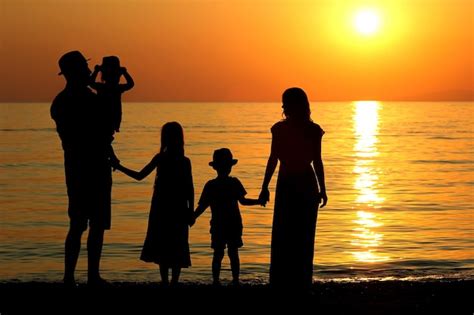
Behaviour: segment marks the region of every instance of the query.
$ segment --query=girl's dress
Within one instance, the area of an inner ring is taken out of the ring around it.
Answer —
[[[191,262],[188,239],[188,225],[193,214],[192,204],[189,199],[194,193],[190,159],[184,156],[170,156],[161,153],[156,155],[154,159],[157,170],[148,224],[148,228],[140,259],[147,262],[153,262],[168,267],[187,267],[191,266]]]

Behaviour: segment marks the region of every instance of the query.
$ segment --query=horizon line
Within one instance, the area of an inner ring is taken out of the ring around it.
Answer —
[[[281,101],[273,100],[122,100],[122,103],[281,103]],[[310,100],[311,103],[322,102],[369,102],[373,101],[378,102],[442,102],[474,102],[474,98],[472,99],[352,99],[318,100]],[[21,100],[17,101],[11,100],[0,100],[0,103],[48,103],[52,102],[52,98],[51,100]]]

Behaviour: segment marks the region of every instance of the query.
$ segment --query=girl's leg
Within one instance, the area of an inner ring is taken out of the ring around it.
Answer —
[[[172,270],[172,274],[171,285],[175,285],[178,284],[179,279],[180,275],[181,269],[180,267],[173,267]]]
[[[169,284],[168,275],[168,266],[166,266],[162,264],[159,265],[159,266],[161,278],[162,279],[162,283],[163,285],[167,285]]]
[[[220,283],[219,279],[220,277],[221,263],[224,256],[224,248],[218,248],[214,249],[214,253],[213,257],[212,266],[213,280],[214,284],[218,284]]]
[[[232,273],[233,281],[234,284],[239,284],[240,264],[238,249],[237,247],[228,247],[228,254],[230,261]]]

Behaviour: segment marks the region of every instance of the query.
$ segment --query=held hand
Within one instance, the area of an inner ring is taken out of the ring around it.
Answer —
[[[265,204],[269,201],[270,197],[270,193],[268,189],[269,188],[262,188],[262,189],[259,196],[258,200],[259,200],[260,205],[265,206],[267,205]]]
[[[111,157],[110,158],[110,164],[114,171],[118,168],[119,168],[120,164],[120,160],[115,156]]]
[[[101,71],[101,66],[99,65],[95,65],[94,70],[97,72]]]
[[[324,206],[327,204],[328,198],[326,192],[321,192],[320,195],[320,208],[326,207]]]
[[[127,71],[126,67],[120,67],[120,73],[123,74],[127,73]]]
[[[193,212],[189,221],[189,226],[192,227],[195,223],[196,219],[194,214]]]

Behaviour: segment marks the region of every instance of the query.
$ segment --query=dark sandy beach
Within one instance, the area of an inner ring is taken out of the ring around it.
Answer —
[[[139,314],[151,312],[156,313],[164,310],[180,312],[189,311],[200,314],[209,310],[221,310],[225,313],[237,311],[291,309],[293,314],[300,314],[298,310],[313,314],[473,314],[474,308],[474,280],[458,280],[456,281],[432,281],[420,282],[398,281],[380,281],[351,283],[315,282],[311,292],[296,292],[292,290],[285,292],[275,292],[266,285],[252,285],[244,284],[239,287],[222,286],[218,287],[202,284],[186,283],[174,288],[164,288],[154,283],[113,282],[107,288],[93,289],[81,284],[76,289],[66,289],[59,283],[30,282],[26,283],[0,283],[0,311],[1,315],[21,313],[35,314],[57,312],[67,314],[71,313],[92,314],[94,308],[101,310],[120,310]]]

